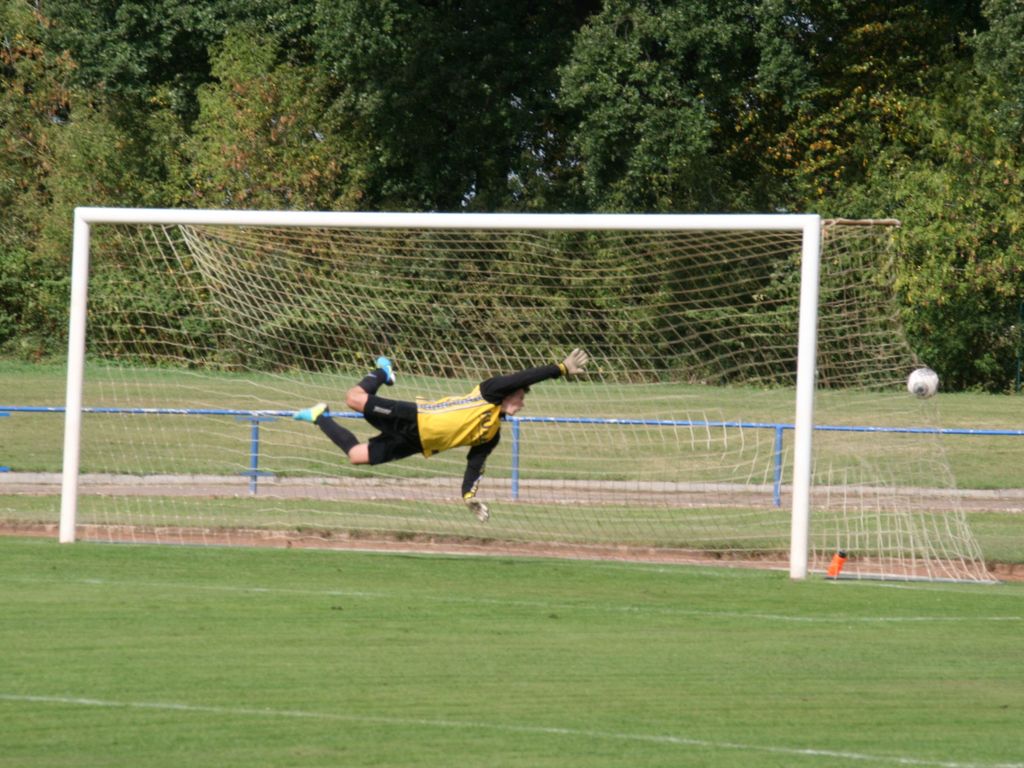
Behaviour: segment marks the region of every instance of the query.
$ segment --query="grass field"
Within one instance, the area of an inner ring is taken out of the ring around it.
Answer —
[[[715,514],[661,505],[654,521],[645,510],[611,506],[571,508],[580,522],[566,521],[565,507],[523,499],[503,506],[501,497],[486,533],[451,500],[362,499],[359,504],[341,504],[326,498],[264,500],[260,497],[191,499],[152,495],[130,498],[82,497],[80,521],[174,527],[290,529],[460,536],[568,542],[668,546],[714,550],[786,551],[789,507],[769,508],[770,492],[762,492],[755,513],[718,501]],[[773,430],[719,431],[707,442],[704,435],[676,435],[662,443],[649,427],[615,426],[617,442],[602,441],[600,433],[561,425],[527,424],[520,470],[526,481],[574,479],[662,478],[769,485],[772,477]],[[232,417],[86,415],[83,436],[83,472],[106,472],[129,478],[150,474],[200,473],[239,480],[249,461],[249,425]],[[338,375],[210,374],[178,369],[126,368],[97,371],[87,379],[87,405],[116,406],[288,409],[317,398],[332,400],[339,396]],[[915,486],[946,482],[940,471],[930,474],[934,448],[941,455],[937,470],[949,463],[959,489],[1020,491],[1023,437],[949,436],[922,448],[916,436],[818,432],[815,439],[819,465],[838,476],[867,468],[895,473],[916,464],[903,461],[904,454],[916,452],[927,461],[914,477],[893,477],[893,484]],[[792,392],[674,385],[638,386],[628,413],[606,413],[600,385],[577,384],[568,398],[554,387],[531,393],[530,413],[640,417],[670,413],[680,417],[791,422]],[[823,391],[818,396],[818,417],[832,424],[890,426],[926,425],[970,429],[1022,429],[1024,420],[1019,397],[948,393],[922,403],[901,392],[878,394]],[[341,466],[336,450],[321,436],[286,418],[262,425],[260,467],[280,477],[367,477],[368,472]],[[0,463],[19,473],[60,471],[63,421],[61,414],[13,414],[0,420]],[[988,562],[1024,563],[1024,527],[1016,500],[997,508],[977,505],[970,522]],[[64,397],[64,367],[0,361],[0,404],[61,405]],[[372,469],[373,478],[435,479],[455,495],[465,459],[459,451]],[[57,521],[58,496],[5,494],[0,485],[0,520],[19,524]],[[487,486],[491,492],[511,475],[511,453],[506,443],[488,462]],[[403,377],[401,396],[455,384]],[[370,433],[361,421],[347,423],[364,436]],[[783,481],[789,481],[790,462],[786,457]],[[566,441],[586,448],[566,452]],[[623,452],[620,446],[636,444],[638,450]],[[736,477],[720,476],[728,466]],[[748,526],[754,514],[759,528]]]
[[[525,559],[433,557],[305,551],[75,544],[0,537],[0,762],[6,768],[130,766],[744,766],[927,766],[992,768],[1024,765],[1024,666],[1020,663],[1024,594],[1021,585],[990,586],[793,582],[779,573]]]
[[[137,368],[87,377],[86,406],[111,406],[294,409],[319,399],[338,405],[347,382],[332,374],[307,374],[300,378],[269,374],[199,374],[188,370]],[[105,449],[131,431],[158,435],[146,448],[145,460],[158,468],[172,461],[179,472],[227,471],[245,466],[248,459],[248,425],[230,417],[124,417],[86,416],[83,438],[83,471],[126,471],[109,463],[124,459]],[[793,393],[784,389],[753,392],[743,388],[662,385],[648,392],[641,386],[627,413],[607,412],[601,387],[575,386],[570,399],[539,387],[531,396],[526,415],[553,410],[560,415],[629,418],[664,417],[670,396],[674,418],[715,419],[788,423],[793,422]],[[900,391],[889,395],[825,392],[818,393],[816,411],[819,424],[882,426],[938,426],[957,429],[1024,430],[1024,411],[1019,397],[967,393],[943,394],[930,401],[916,401]],[[959,487],[975,489],[1022,488],[1018,466],[1024,458],[1024,437],[950,436],[940,440]],[[24,471],[60,471],[64,420],[59,414],[20,414],[4,419],[0,462]],[[64,405],[66,369],[60,364],[32,364],[0,360],[0,405]],[[909,438],[865,433],[834,435],[818,433],[816,439],[823,445],[832,443],[832,465],[857,466],[859,450],[890,451],[895,465]],[[264,428],[275,438],[265,443],[263,460],[283,474],[308,471],[309,462],[300,449],[309,437],[287,425],[272,423]],[[744,440],[752,443],[735,460],[759,464],[752,472],[770,479],[771,431],[749,430]],[[601,443],[589,439],[587,457],[558,456],[557,471],[572,475],[603,459]],[[181,465],[180,446],[166,436],[195,429],[202,420],[205,445],[190,445],[188,466]],[[399,398],[427,391],[453,391],[457,384],[404,377]],[[557,469],[526,450],[524,472],[547,476]],[[377,468],[377,472],[399,476],[425,475],[414,463]],[[528,425],[537,442],[543,442],[544,425]],[[492,477],[507,472],[506,466],[489,466]]]

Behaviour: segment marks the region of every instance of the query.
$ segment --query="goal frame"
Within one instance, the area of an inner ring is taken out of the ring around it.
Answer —
[[[215,225],[336,228],[351,227],[385,229],[409,228],[478,230],[517,229],[568,231],[600,230],[611,231],[721,231],[732,230],[801,232],[801,261],[793,458],[790,563],[790,578],[806,579],[808,570],[812,449],[816,379],[818,306],[821,247],[821,217],[816,214],[516,214],[263,211],[78,207],[74,212],[65,414],[59,542],[75,542],[76,531],[90,256],[90,235],[95,224]]]

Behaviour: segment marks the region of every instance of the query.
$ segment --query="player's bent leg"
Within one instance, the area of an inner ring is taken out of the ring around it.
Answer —
[[[348,457],[351,464],[356,465],[369,464],[370,462],[368,443],[361,443],[350,449],[348,453]]]
[[[366,375],[358,383],[354,389],[362,389],[366,394],[371,396],[376,394],[382,385],[392,386],[395,382],[395,375],[392,362],[387,357],[379,357],[376,362],[377,368]],[[357,393],[352,393],[356,405],[352,407],[362,410],[358,403],[362,400],[362,396]]]
[[[412,441],[408,436],[392,432],[384,432],[371,438],[366,445],[366,453],[369,465],[378,465],[403,459],[421,452],[422,447],[418,439]]]
[[[359,443],[358,438],[349,430],[336,422],[329,415],[323,415],[315,422],[319,429],[337,446],[348,456]]]
[[[360,386],[356,385],[349,389],[346,395],[346,405],[350,408],[360,413],[364,411],[367,401],[370,395],[367,391]]]

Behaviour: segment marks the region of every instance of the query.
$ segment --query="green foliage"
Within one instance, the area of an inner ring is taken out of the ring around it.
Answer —
[[[993,85],[1001,97],[992,105],[994,121],[1000,134],[1009,140],[1019,142],[1024,138],[1024,6],[1016,0],[983,0],[982,6],[989,28],[977,34],[974,41],[976,53],[975,64],[978,75],[985,81]]]
[[[513,0],[469,4],[428,4],[407,0],[345,0],[321,4],[316,18],[317,59],[323,71],[331,76],[335,122],[360,149],[365,191],[359,205],[374,209],[455,210],[496,210],[537,206],[536,196],[560,208],[559,202],[543,185],[562,178],[564,118],[551,96],[557,88],[555,70],[568,53],[571,36],[592,3],[563,0],[541,3]]]
[[[0,255],[0,342],[11,343],[16,337],[21,327],[24,286],[28,283],[26,265],[27,255],[25,251],[8,246]]]
[[[191,193],[188,203],[197,207],[315,209],[353,208],[359,195],[351,180],[355,165],[347,155],[342,138],[328,126],[324,81],[316,68],[279,61],[279,52],[274,41],[254,36],[253,28],[244,26],[231,30],[213,57],[213,82],[199,88],[200,113],[186,146]]]
[[[814,211],[830,216],[903,219],[898,280],[917,355],[942,370],[945,386],[1007,389],[1021,351],[1021,140],[1024,134],[1024,11],[1016,0],[845,3],[840,0],[744,0],[681,2],[665,0],[427,3],[411,0],[209,0],[53,0],[44,4],[1,0],[0,25],[0,351],[33,357],[62,350],[71,217],[75,205],[421,210]],[[158,292],[142,304],[176,300]]]
[[[826,5],[814,19],[814,32],[802,35],[786,52],[810,72],[799,79],[798,99],[785,101],[787,122],[762,124],[777,118],[772,112],[756,111],[744,117],[755,160],[763,173],[786,179],[784,206],[797,210],[811,209],[837,216],[880,215],[874,212],[847,209],[847,198],[868,181],[869,176],[891,173],[890,163],[911,160],[922,140],[907,114],[940,95],[949,70],[956,67],[960,56],[958,17],[954,7],[938,13],[917,3],[885,4]]]
[[[907,231],[901,239],[906,261],[901,283],[905,298],[907,323],[925,360],[933,360],[953,389],[978,385],[988,389],[1006,389],[1014,379],[1013,367],[1021,348],[1018,308],[1024,296],[1024,198],[1019,150],[996,140],[996,127],[991,121],[991,111],[976,97],[964,100],[957,97],[941,109],[931,107],[930,144],[915,161],[881,186],[885,193],[900,195],[893,212],[904,220]]]
[[[55,306],[62,304],[59,286],[53,282],[59,267],[36,253],[39,233],[51,201],[46,185],[47,176],[54,168],[52,145],[54,133],[67,118],[71,95],[69,84],[75,65],[67,54],[49,51],[42,45],[43,19],[22,2],[6,0],[0,4],[0,29],[4,29],[0,57],[0,351],[33,356],[52,349],[48,335],[52,329],[48,321]],[[66,313],[66,304],[59,311]]]
[[[757,112],[746,127],[762,172],[785,179],[785,207],[851,217],[898,217],[903,223],[898,242],[902,258],[895,276],[905,304],[904,318],[919,358],[942,372],[944,387],[1006,390],[1012,383],[1021,346],[1018,309],[1024,290],[1022,281],[1020,163],[1019,142],[1005,140],[1014,134],[1014,91],[1021,78],[1008,76],[1021,66],[1018,29],[1021,17],[1003,3],[985,3],[991,28],[970,4],[905,4],[879,6],[868,4],[836,8],[822,19],[826,40],[807,38],[796,49],[812,65],[813,79],[801,74],[802,97],[784,130],[773,130]],[[983,30],[969,46],[973,29]],[[980,52],[972,65],[972,48]]]
[[[627,211],[705,210],[726,207],[728,175],[723,173],[722,148],[729,140],[728,127],[735,122],[735,106],[756,64],[747,17],[749,4],[741,0],[725,3],[651,3],[632,0],[609,0],[577,35],[570,63],[563,69],[559,100],[578,115],[571,139],[578,156],[587,206],[593,209]]]
[[[186,113],[190,111],[188,104],[195,87],[206,78],[205,49],[213,39],[216,19],[212,4],[183,2],[179,0],[138,1],[102,0],[57,0],[46,3],[45,10],[52,22],[48,27],[48,45],[54,49],[72,51],[80,67],[75,81],[84,88],[101,90],[104,98],[118,98],[136,106],[144,104],[154,86],[161,84],[173,84],[180,109]]]

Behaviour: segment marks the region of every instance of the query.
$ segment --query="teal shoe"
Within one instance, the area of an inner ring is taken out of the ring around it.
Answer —
[[[327,405],[324,403],[320,403],[301,410],[293,414],[293,419],[301,421],[305,421],[311,423],[315,423],[327,410]]]
[[[377,368],[381,370],[385,373],[386,377],[385,384],[391,386],[395,384],[396,377],[393,369],[393,365],[391,360],[385,356],[377,357],[376,364]]]

